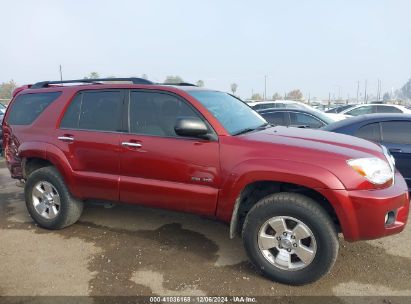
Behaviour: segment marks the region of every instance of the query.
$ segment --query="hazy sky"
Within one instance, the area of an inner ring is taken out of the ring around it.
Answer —
[[[249,97],[252,92],[264,92],[264,75],[267,75],[267,95],[271,95],[276,91],[282,93],[298,87],[306,95],[328,98],[328,93],[338,95],[339,89],[343,98],[356,96],[357,80],[361,81],[360,90],[364,92],[364,81],[368,78],[368,93],[376,95],[377,79],[381,79],[383,92],[403,85],[411,76],[411,1],[407,0],[283,1],[233,1],[212,0],[204,1],[130,1],[121,0],[109,1],[97,0],[41,1],[0,0],[0,27],[1,31],[0,48],[0,82],[13,79],[20,84],[59,78],[59,63],[63,66],[64,79],[80,78],[95,70],[102,76],[141,76],[144,72],[153,81],[163,81],[167,75],[181,75],[185,81],[194,82],[200,79],[204,80],[207,87],[228,91],[231,83],[237,82],[239,96]]]

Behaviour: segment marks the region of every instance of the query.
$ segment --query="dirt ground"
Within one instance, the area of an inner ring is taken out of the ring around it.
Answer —
[[[302,287],[292,287],[274,283],[259,275],[247,260],[240,239],[229,240],[227,225],[197,216],[132,206],[119,206],[109,209],[100,206],[86,205],[83,215],[77,224],[59,231],[47,231],[36,226],[26,211],[22,188],[17,187],[0,159],[0,296],[36,296],[40,295],[57,296],[63,295],[114,296],[154,295],[169,296],[196,295],[216,295],[271,296],[286,297],[300,295],[321,295],[341,297],[341,302],[350,302],[350,296],[405,296],[411,300],[411,228],[410,224],[402,234],[374,241],[348,243],[341,239],[339,257],[331,273],[318,282]]]

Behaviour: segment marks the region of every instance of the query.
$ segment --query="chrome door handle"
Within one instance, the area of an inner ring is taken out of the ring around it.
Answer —
[[[122,142],[122,146],[133,147],[142,147],[142,145],[138,143],[128,142]]]
[[[74,140],[74,138],[72,137],[64,136],[60,136],[59,135],[58,140],[69,142],[75,141]]]

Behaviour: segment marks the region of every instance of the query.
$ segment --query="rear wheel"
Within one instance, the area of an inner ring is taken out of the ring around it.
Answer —
[[[251,209],[247,215],[242,232],[244,245],[250,259],[261,272],[273,280],[282,283],[293,285],[301,285],[315,281],[330,271],[337,257],[339,244],[334,224],[327,213],[310,198],[297,193],[277,193],[264,198]]]
[[[30,174],[25,185],[25,195],[26,205],[29,213],[36,223],[42,227],[48,229],[60,229],[75,223],[81,215],[83,207],[83,203],[77,200],[72,197],[59,172],[53,167],[43,167]]]

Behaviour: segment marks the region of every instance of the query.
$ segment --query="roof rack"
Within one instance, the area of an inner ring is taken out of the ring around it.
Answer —
[[[182,86],[197,86],[197,85],[190,83],[185,82],[181,82],[179,83],[158,83],[161,85],[167,85]]]
[[[88,79],[69,80],[59,81],[45,81],[36,83],[31,86],[31,89],[45,88],[53,84],[59,84],[78,83],[86,83],[97,84],[106,81],[129,81],[133,83],[134,84],[154,84],[154,83],[148,80],[143,78],[138,78],[133,77],[129,78],[110,78]]]

